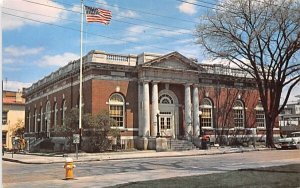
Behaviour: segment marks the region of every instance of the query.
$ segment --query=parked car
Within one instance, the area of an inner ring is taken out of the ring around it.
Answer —
[[[282,149],[286,149],[291,148],[300,149],[300,132],[294,132],[292,133],[288,136],[285,138],[283,138],[279,139],[279,145],[280,145]]]

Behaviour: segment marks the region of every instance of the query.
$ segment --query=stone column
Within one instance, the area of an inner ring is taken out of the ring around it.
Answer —
[[[150,103],[149,96],[149,82],[145,81],[143,83],[143,116],[144,124],[143,135],[141,136],[146,137],[150,136],[150,118],[149,101]]]
[[[199,96],[198,87],[199,86],[195,85],[193,87],[193,131],[194,135],[192,136],[197,137],[200,135],[199,118]]]
[[[184,132],[185,130],[185,135],[187,139],[190,139],[190,137],[192,134],[191,115],[191,97],[190,84],[185,84],[185,112],[184,110],[185,114],[185,128]]]
[[[157,82],[153,82],[152,85],[152,111],[151,115],[152,113],[151,120],[152,124],[151,129],[151,136],[153,137],[157,136],[157,119],[156,115],[157,115],[159,109],[158,102],[158,84]]]
[[[140,82],[138,82],[138,116],[139,132],[139,136],[143,136],[144,123],[143,122],[143,88]]]

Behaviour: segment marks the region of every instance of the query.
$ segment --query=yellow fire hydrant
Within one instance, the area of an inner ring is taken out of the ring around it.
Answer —
[[[73,159],[68,157],[67,159],[66,157],[66,161],[64,167],[66,170],[65,179],[68,180],[74,179],[74,177],[73,168],[77,167],[73,164]]]

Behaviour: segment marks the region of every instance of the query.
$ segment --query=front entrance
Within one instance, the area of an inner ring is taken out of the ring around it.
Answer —
[[[176,96],[172,91],[165,89],[166,90],[162,90],[159,94],[159,123],[158,121],[160,135],[163,137],[167,137],[176,138],[176,136],[179,132],[178,127],[178,120],[179,122],[178,113],[178,101]]]
[[[173,136],[174,122],[174,118],[172,112],[160,112],[160,117],[159,121],[160,129],[160,135],[162,136],[171,137]]]

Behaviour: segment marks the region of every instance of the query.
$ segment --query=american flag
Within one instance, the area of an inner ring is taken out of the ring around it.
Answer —
[[[102,24],[108,25],[111,19],[112,15],[111,11],[99,8],[92,7],[86,6],[85,5],[86,17],[86,21],[89,22],[95,22],[104,23]]]

